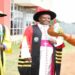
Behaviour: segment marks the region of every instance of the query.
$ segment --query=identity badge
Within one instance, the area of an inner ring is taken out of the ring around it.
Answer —
[[[38,42],[39,41],[39,37],[34,37],[34,42]]]

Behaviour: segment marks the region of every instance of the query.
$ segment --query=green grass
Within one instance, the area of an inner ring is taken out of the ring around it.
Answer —
[[[68,53],[71,52],[75,52],[75,46],[73,46],[65,41],[65,47],[63,52],[67,53],[66,52]]]
[[[12,44],[12,51],[13,49],[12,54],[10,54],[6,55],[6,60],[7,58],[6,63],[6,75],[11,75],[9,74],[14,75],[19,75],[17,67],[18,60],[19,52],[20,51],[19,48],[19,43],[16,43],[16,42]]]
[[[19,48],[19,41],[17,44],[16,42],[12,44],[12,50],[13,50],[12,54],[6,55],[7,60],[6,61],[6,75],[19,75],[17,68],[18,56],[20,51]],[[63,51],[63,53],[75,52],[75,47],[71,45],[66,42],[65,43],[65,47]]]

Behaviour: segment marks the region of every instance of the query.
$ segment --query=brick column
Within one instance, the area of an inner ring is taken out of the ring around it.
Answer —
[[[11,21],[11,0],[0,0],[0,11],[2,11],[6,14],[8,15],[5,17],[0,17],[0,24],[3,24],[8,26],[9,27],[10,27]]]

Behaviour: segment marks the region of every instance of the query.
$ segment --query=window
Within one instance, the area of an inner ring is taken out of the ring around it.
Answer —
[[[30,25],[32,25],[33,21],[33,16],[34,12],[31,8],[27,8],[16,5],[14,5],[14,9],[12,11],[12,15],[11,28],[11,35],[19,35],[23,33],[23,31],[25,28],[26,27]]]
[[[11,21],[11,35],[13,35],[22,34],[23,26],[23,21],[22,23],[23,19],[21,18],[15,18],[14,21]]]
[[[14,12],[12,9],[11,15],[14,17],[12,17],[11,26],[11,35],[17,35],[22,34],[23,28],[23,12],[19,10],[18,11],[18,6],[15,6]],[[21,7],[20,8],[21,10]]]

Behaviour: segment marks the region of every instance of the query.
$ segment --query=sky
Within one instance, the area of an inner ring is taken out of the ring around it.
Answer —
[[[69,23],[73,23],[71,22],[75,23],[75,0],[52,0],[52,4],[51,9],[52,10],[55,12],[56,12],[57,16],[57,19],[61,21],[63,21]]]

